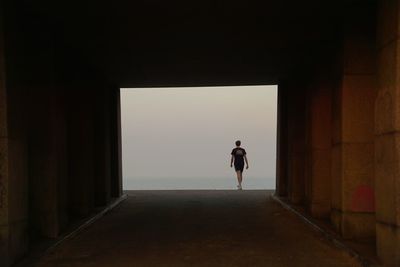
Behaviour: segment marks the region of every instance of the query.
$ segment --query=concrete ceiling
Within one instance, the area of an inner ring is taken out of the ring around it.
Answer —
[[[127,86],[249,84],[275,83],[283,75],[311,67],[318,58],[332,50],[337,45],[341,30],[344,12],[351,1],[312,1],[218,0],[175,0],[171,1],[159,0],[133,1],[124,0],[102,1],[30,1],[26,0],[17,2],[10,1],[9,21],[15,22],[24,33],[30,32],[32,42],[54,42],[54,53],[68,57],[82,57],[111,80],[122,87]],[[19,45],[25,50],[28,42]]]

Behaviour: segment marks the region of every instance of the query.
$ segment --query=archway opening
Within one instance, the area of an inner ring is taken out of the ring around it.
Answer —
[[[268,86],[259,86],[194,87],[162,88],[121,88],[122,161],[123,165],[123,190],[223,190],[236,189],[237,181],[234,168],[230,168],[230,156],[236,140],[242,140],[242,147],[246,149],[249,166],[243,173],[243,189],[275,190],[276,148],[277,92],[277,85]]]

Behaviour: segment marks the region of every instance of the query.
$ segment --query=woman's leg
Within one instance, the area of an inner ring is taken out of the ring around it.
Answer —
[[[239,187],[241,187],[242,179],[242,172],[239,170],[236,171],[237,175],[238,183]]]

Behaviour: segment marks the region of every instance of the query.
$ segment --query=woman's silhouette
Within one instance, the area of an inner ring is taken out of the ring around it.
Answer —
[[[231,153],[231,161],[230,166],[232,167],[234,163],[236,174],[237,174],[238,184],[237,186],[238,190],[242,190],[242,183],[243,177],[242,175],[244,167],[244,162],[246,162],[246,169],[250,168],[249,167],[245,149],[244,150],[241,146],[240,148],[241,142],[239,140],[235,142],[236,146],[237,147],[233,149]]]

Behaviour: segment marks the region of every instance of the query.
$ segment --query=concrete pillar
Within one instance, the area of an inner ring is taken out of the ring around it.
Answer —
[[[288,197],[291,202],[298,205],[304,201],[305,191],[305,158],[306,154],[305,145],[305,97],[306,97],[303,90],[301,90],[301,81],[297,80],[293,80],[289,83],[288,90],[290,91],[290,95],[288,95],[287,108],[287,129],[288,133],[287,137],[288,158],[287,162],[288,182]]]
[[[326,218],[330,216],[331,202],[330,196],[331,184],[331,135],[332,127],[331,118],[332,84],[329,78],[326,74],[316,74],[316,79],[308,86],[307,95],[306,134],[307,157],[306,164],[306,197],[307,207],[312,215],[319,218]]]
[[[120,197],[122,194],[122,158],[121,135],[121,115],[120,96],[120,92],[119,88],[113,88],[111,92],[111,99],[110,97],[111,104],[111,197]]]
[[[3,17],[0,13],[0,266],[10,266],[27,251],[28,245],[28,234],[27,230],[28,218],[28,181],[25,118],[25,110],[24,93],[22,89],[16,87],[10,88],[5,75],[3,27],[2,22]]]
[[[374,171],[374,104],[376,96],[375,53],[375,44],[374,15],[368,6],[357,7],[357,17],[353,12],[347,16],[345,26],[343,52],[343,70],[341,82],[335,89],[334,95],[333,118],[334,128],[333,135],[332,164],[332,209],[331,220],[338,231],[346,238],[363,238],[375,236]]]
[[[378,23],[378,94],[375,107],[375,186],[376,208],[376,236],[377,252],[382,261],[388,266],[400,266],[400,78],[400,74],[399,70],[400,62],[399,54],[400,48],[400,4],[398,0],[384,0],[379,2]]]
[[[280,83],[278,87],[278,100],[277,107],[278,111],[277,140],[277,151],[276,180],[276,195],[280,197],[287,197],[288,182],[287,167],[288,157],[287,155],[288,151],[287,144],[288,140],[287,117],[287,111],[288,105],[287,100],[288,92],[288,88],[286,88],[284,83]]]
[[[95,143],[95,204],[98,206],[104,206],[109,202],[111,195],[111,122],[110,105],[109,100],[111,96],[110,89],[99,86],[98,90],[94,96],[96,101],[95,106],[95,135],[94,139]]]
[[[72,90],[69,92],[68,115],[68,141],[69,185],[69,208],[72,213],[79,216],[87,215],[94,208],[94,177],[95,173],[94,168],[95,164],[94,147],[94,138],[95,134],[94,127],[94,108],[93,104],[94,100],[94,92],[87,88],[91,85],[82,86],[79,91]]]
[[[30,195],[29,207],[31,236],[57,237],[62,229],[67,223],[67,191],[68,193],[67,181],[68,176],[67,169],[67,142],[65,102],[65,96],[61,89],[50,86],[46,90],[42,87],[31,90],[29,119],[30,123],[29,144],[29,189]]]
[[[9,142],[8,138],[7,99],[5,79],[4,58],[3,31],[0,27],[0,99],[0,266],[9,266],[10,262],[9,247],[10,232],[9,225],[9,205],[8,201],[9,195],[8,191],[9,185],[9,169],[8,148]]]
[[[7,87],[8,136],[8,196],[9,233],[9,253],[11,259],[17,259],[23,256],[28,247],[28,197],[29,193],[28,168],[27,123],[26,112],[27,102],[25,90],[18,88],[13,88]]]

